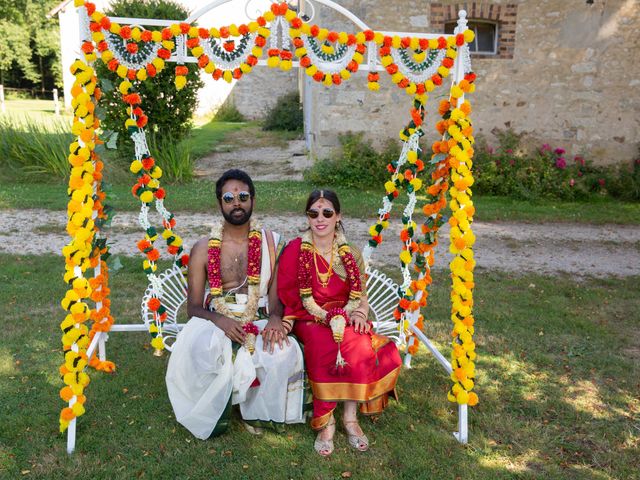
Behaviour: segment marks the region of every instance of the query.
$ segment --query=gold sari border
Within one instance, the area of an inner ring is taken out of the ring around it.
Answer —
[[[379,380],[368,384],[346,383],[322,383],[314,382],[309,379],[313,392],[314,398],[324,401],[335,401],[352,400],[364,402],[377,398],[384,394],[395,390],[395,386],[402,366],[399,366],[384,377]]]

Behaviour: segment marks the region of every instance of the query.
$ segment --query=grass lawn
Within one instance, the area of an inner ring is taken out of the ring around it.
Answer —
[[[599,198],[584,202],[569,202],[545,200],[530,202],[508,198],[475,195],[474,200],[477,210],[476,219],[482,221],[566,222],[603,224],[607,223],[630,224],[640,224],[640,203],[622,202],[607,198]],[[68,198],[65,187],[59,183],[11,183],[5,180],[0,182],[0,209],[41,208],[56,210],[66,210]],[[276,182],[256,182],[257,196],[257,208],[261,213],[270,214],[299,213],[303,210],[308,193],[318,186],[304,182],[280,181]],[[215,201],[214,182],[200,180],[187,184],[166,185],[168,194],[165,203],[172,212],[206,212],[218,208]],[[364,191],[356,189],[338,188],[343,212],[352,217],[374,218],[382,204],[383,191],[377,190]],[[111,184],[109,202],[118,211],[133,211],[139,209],[139,203],[131,196],[129,183]],[[403,205],[401,196],[396,202],[397,217],[400,218]]]
[[[640,344],[635,333],[640,326],[637,285],[640,278],[591,280],[579,283],[568,277],[519,276],[478,271],[476,297],[477,341],[479,357],[477,387],[481,403],[470,411],[470,444],[459,446],[452,436],[456,420],[453,406],[446,401],[447,375],[423,349],[414,360],[414,369],[403,371],[399,385],[400,403],[393,403],[377,423],[361,422],[372,442],[371,452],[360,454],[348,448],[343,432],[338,431],[336,451],[330,459],[319,458],[312,450],[314,436],[307,426],[290,427],[285,435],[270,433],[256,439],[243,430],[236,418],[229,433],[209,441],[196,440],[174,420],[164,385],[167,357],[153,357],[146,334],[113,333],[107,347],[109,356],[119,367],[114,375],[90,372],[92,382],[87,391],[87,414],[79,419],[77,453],[67,457],[65,437],[57,432],[57,418],[63,403],[56,394],[63,384],[56,373],[62,358],[58,325],[64,314],[57,303],[64,293],[62,259],[54,256],[32,257],[0,255],[0,316],[3,320],[3,340],[0,344],[0,478],[121,478],[330,479],[349,478],[454,479],[636,479],[640,437]],[[137,260],[123,259],[124,268],[111,276],[113,311],[120,323],[137,322],[145,280]],[[446,353],[449,336],[446,273],[436,275],[428,317],[428,334]],[[42,282],[41,278],[59,278],[55,281]]]

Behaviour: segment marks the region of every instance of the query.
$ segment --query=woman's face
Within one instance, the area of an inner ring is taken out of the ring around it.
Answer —
[[[337,222],[341,219],[341,215],[336,213],[332,203],[323,197],[314,202],[307,212],[307,218],[314,237],[319,238],[333,237],[335,232]]]

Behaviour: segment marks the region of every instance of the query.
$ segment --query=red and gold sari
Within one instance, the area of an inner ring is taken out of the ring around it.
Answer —
[[[387,338],[373,333],[365,334],[356,333],[352,325],[346,326],[340,352],[348,364],[348,368],[338,374],[335,368],[338,345],[333,339],[331,329],[326,325],[316,322],[314,317],[304,308],[300,295],[297,274],[301,239],[297,238],[289,243],[280,257],[278,271],[278,294],[284,306],[284,323],[293,322],[293,332],[304,347],[305,368],[313,393],[313,411],[312,428],[321,429],[327,424],[338,401],[351,400],[361,402],[360,411],[366,414],[378,414],[387,406],[389,394],[396,397],[395,388],[401,366],[401,361],[396,345]],[[317,303],[326,310],[333,307],[342,307],[348,302],[349,284],[335,272],[330,278],[326,287],[322,286],[314,273],[312,283],[312,294]],[[319,273],[326,273],[329,267],[318,261]],[[362,272],[363,267],[361,260],[359,266]]]

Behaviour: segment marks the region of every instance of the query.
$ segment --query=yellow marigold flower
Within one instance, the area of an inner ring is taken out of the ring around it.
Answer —
[[[280,69],[284,71],[287,71],[291,70],[292,66],[292,61],[290,60],[281,60],[280,65]]]
[[[312,77],[317,71],[317,67],[315,65],[311,65],[305,69],[305,72],[307,75]]]
[[[136,73],[136,77],[139,81],[143,81],[147,79],[148,75],[147,74],[146,69],[142,68],[143,69],[139,69]]]
[[[357,43],[364,43],[366,40],[366,38],[363,32],[358,32],[356,35],[356,39]]]
[[[158,329],[155,323],[151,323],[149,327],[149,332],[152,333],[157,333],[158,331]]]
[[[412,254],[407,250],[403,250],[400,254],[399,257],[402,263],[405,264],[405,265],[410,263],[412,258]]]
[[[323,84],[326,86],[331,86],[333,82],[332,83],[332,79],[331,75],[325,75],[324,79],[323,80]]]
[[[475,33],[471,30],[468,29],[463,33],[465,42],[467,43],[471,43],[474,39],[475,37]]]
[[[157,57],[152,60],[152,63],[158,71],[163,70],[165,65],[165,64],[164,60],[158,57]]]
[[[151,344],[153,348],[157,350],[161,350],[164,349],[164,344],[162,338],[163,337],[157,336],[156,337],[152,339]]]
[[[376,229],[376,225],[371,225],[369,229],[369,234],[373,237],[378,235],[378,233]]]
[[[356,63],[361,64],[363,61],[363,55],[358,52],[355,52],[352,58]]]
[[[184,88],[187,82],[187,78],[185,76],[179,75],[177,77],[176,75],[174,82],[177,90],[180,90]]]
[[[105,39],[104,35],[101,31],[99,32],[93,32],[92,35],[92,39],[94,43],[98,43],[103,40]]]
[[[445,38],[448,46],[450,47],[454,45],[456,41],[454,36],[449,36]]]
[[[171,244],[172,245],[176,247],[178,247],[182,246],[183,242],[182,238],[180,236],[176,235],[175,238]]]
[[[243,63],[240,65],[240,69],[244,74],[249,73],[250,73],[252,69],[251,66],[245,63]]]
[[[449,74],[449,69],[443,66],[439,66],[441,67],[438,67],[437,71],[443,78],[447,78]]]
[[[385,67],[386,67],[393,63],[393,59],[392,56],[388,55],[381,57],[381,64]]]
[[[280,62],[280,60],[278,56],[272,56],[267,59],[267,64],[270,68],[274,68],[277,67]]]
[[[422,185],[422,180],[418,178],[415,178],[410,181],[411,185],[413,185],[414,189],[416,192],[421,189]]]
[[[461,390],[456,396],[456,400],[458,404],[467,404],[469,399],[469,396],[467,392],[463,390]]]
[[[162,36],[161,31],[155,30],[153,30],[151,35],[152,41],[157,43],[161,41],[162,40]]]
[[[204,50],[202,46],[199,45],[190,50],[195,57],[199,57],[204,54]]]
[[[347,80],[351,77],[351,73],[348,70],[344,69],[340,71],[340,75],[343,80]]]
[[[384,186],[387,193],[391,193],[395,191],[396,190],[396,186],[394,182],[390,181],[387,181]]]
[[[233,79],[232,71],[226,70],[223,74],[223,78],[227,83],[231,83]]]
[[[210,61],[204,68],[204,71],[209,74],[212,74],[215,70],[216,67],[214,63]]]
[[[268,22],[270,22],[274,20],[275,18],[275,16],[273,12],[271,11],[267,11],[263,16],[264,19]]]
[[[141,37],[141,31],[138,27],[134,27],[131,31],[131,37],[135,42],[140,41]]]
[[[237,25],[233,24],[232,23],[229,27],[229,33],[233,36],[239,36],[239,33]]]
[[[163,173],[162,169],[158,166],[156,165],[150,173],[150,176],[155,179],[157,179],[161,178]]]
[[[400,83],[403,80],[404,76],[402,73],[398,72],[396,72],[396,73],[392,75],[392,82],[396,84]]]
[[[142,168],[143,167],[142,162],[138,160],[134,160],[131,164],[130,167],[130,171],[135,174],[137,174]]]
[[[79,7],[84,5],[84,0],[74,0],[74,5],[75,7]]]
[[[197,38],[199,35],[199,30],[197,27],[191,26],[193,27],[190,27],[188,34],[189,37],[193,38]]]
[[[181,34],[181,29],[179,24],[175,24],[175,23],[171,25],[170,24],[169,29],[174,36],[177,36]]]
[[[448,48],[446,52],[446,56],[452,59],[455,59],[457,56],[457,52],[456,50],[452,48]]]
[[[343,44],[347,43],[348,39],[348,34],[345,32],[339,32],[338,37],[338,42],[342,44]]]
[[[411,164],[412,164],[416,163],[417,159],[417,152],[413,150],[410,150],[407,154],[407,161]]]
[[[263,52],[262,48],[258,47],[259,46],[254,46],[251,51],[252,55],[253,55],[259,58],[260,57],[262,56]]]
[[[419,48],[419,39],[416,37],[412,37],[410,40],[410,48],[413,50],[418,50]]]
[[[116,34],[116,35],[120,33],[121,27],[118,23],[114,22],[112,22],[110,26],[110,32]]]
[[[153,202],[153,193],[148,190],[146,190],[140,194],[140,201],[144,203],[149,203]]]
[[[451,91],[450,92],[452,97],[457,99],[458,98],[462,97],[464,94],[464,93],[461,88],[457,85],[454,85],[451,89]]]
[[[285,18],[288,22],[289,21],[293,20],[296,16],[296,12],[290,9],[288,9],[285,14]]]
[[[413,82],[409,83],[411,84],[404,90],[410,95],[414,95],[416,92],[416,88],[417,90],[416,84]]]
[[[397,36],[392,37],[392,47],[396,49],[400,48],[401,46],[401,39],[400,37],[396,35]]]
[[[129,91],[129,90],[132,86],[131,82],[130,82],[127,80],[123,80],[119,85],[118,89],[122,95],[126,95]]]

